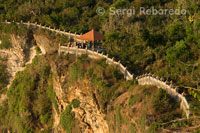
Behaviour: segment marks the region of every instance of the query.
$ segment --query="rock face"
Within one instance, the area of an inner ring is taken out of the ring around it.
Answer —
[[[34,49],[34,45],[30,40],[32,39],[28,38],[22,37],[14,35],[10,35],[10,41],[12,45],[12,48],[3,50],[0,50],[0,57],[4,57],[7,58],[7,69],[10,75],[9,84],[7,88],[9,87],[10,83],[12,83],[13,79],[14,79],[15,75],[18,71],[22,71],[27,63],[30,63],[30,61],[36,54],[35,50]]]
[[[54,91],[56,94],[56,99],[59,106],[59,109],[60,113],[57,113],[54,108],[54,124],[53,128],[55,129],[59,127],[60,116],[66,107],[70,104],[73,99],[76,99],[80,101],[80,107],[76,108],[73,108],[72,112],[73,112],[76,120],[78,120],[79,132],[86,133],[90,132],[99,133],[107,133],[108,131],[108,126],[106,120],[104,119],[105,117],[98,105],[95,101],[92,93],[88,87],[89,85],[86,81],[82,81],[82,85],[78,86],[76,86],[69,88],[66,92],[66,87],[65,89],[62,85],[61,77],[56,73],[58,69],[56,65],[57,64],[51,63],[51,67],[53,72],[54,72]],[[22,37],[14,35],[11,35],[10,39],[11,45],[12,43],[12,48],[3,50],[0,50],[0,56],[3,57],[7,58],[7,68],[10,75],[9,84],[7,88],[9,88],[10,85],[14,79],[15,76],[17,72],[25,70],[24,69],[26,64],[27,64],[31,63],[36,54],[35,48],[37,43],[40,48],[43,54],[55,52],[55,47],[51,49],[50,43],[51,41],[44,37],[39,35],[33,35],[30,37]],[[7,99],[6,95],[2,95],[1,97],[0,95],[0,101],[3,101]],[[62,129],[58,130],[62,131]]]
[[[84,133],[105,133],[109,132],[109,129],[106,120],[104,119],[105,117],[101,110],[98,106],[93,96],[93,92],[90,91],[91,89],[89,84],[87,80],[85,80],[81,81],[79,85],[75,85],[67,89],[63,87],[59,76],[57,76],[56,67],[56,65],[51,64],[52,71],[54,72],[54,90],[56,94],[57,98],[57,102],[59,106],[60,114],[62,113],[67,106],[71,103],[73,99],[76,99],[80,101],[80,106],[77,108],[73,108],[72,111],[73,112],[75,117],[79,122],[79,132]],[[59,124],[60,115],[56,114],[54,118],[54,127],[57,127]]]
[[[58,45],[56,42],[53,41],[55,40],[49,39],[45,36],[43,35],[34,34],[34,38],[38,46],[40,47],[42,54],[51,53],[55,52],[56,49],[58,49]],[[57,44],[57,45],[53,45],[56,44]]]
[[[99,133],[106,133],[110,130],[108,130],[108,126],[106,121],[105,118],[104,120],[105,116],[98,108],[98,105],[95,103],[93,98],[89,92],[86,90],[89,88],[81,88],[77,87],[75,88],[71,88],[71,90],[69,94],[69,98],[68,98],[70,102],[74,99],[78,99],[80,102],[80,107],[76,108],[73,108],[72,112],[76,113],[75,114],[75,118],[82,122],[82,132],[86,132],[85,133],[92,131],[90,132]]]

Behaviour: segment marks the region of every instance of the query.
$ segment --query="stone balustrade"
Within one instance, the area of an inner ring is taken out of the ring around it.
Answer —
[[[180,103],[180,107],[185,113],[187,118],[189,118],[190,113],[189,109],[189,105],[185,97],[177,92],[178,89],[177,88],[173,88],[173,85],[170,85],[168,81],[167,82],[162,78],[156,77],[155,75],[149,74],[144,74],[137,77],[136,76],[136,81],[137,79],[139,85],[152,85],[165,90],[167,91],[167,93]],[[134,75],[129,72],[126,67],[122,66],[124,65],[119,62],[121,61],[117,62],[112,58],[107,57],[109,56],[102,54],[104,53],[99,53],[95,51],[88,50],[87,48],[85,49],[80,49],[76,47],[71,47],[61,46],[60,50],[62,51],[60,52],[64,52],[77,55],[87,54],[88,56],[88,57],[96,59],[100,58],[104,58],[106,59],[106,63],[115,65],[120,71],[124,76],[125,79],[128,80],[133,80],[134,76]]]

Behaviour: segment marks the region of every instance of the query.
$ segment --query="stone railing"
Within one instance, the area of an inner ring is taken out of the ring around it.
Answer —
[[[110,64],[112,64],[116,66],[124,76],[125,79],[127,80],[131,80],[133,79],[133,75],[128,71],[126,67],[123,66],[120,62],[121,61],[116,62],[113,57],[112,59],[107,56],[109,55],[105,55],[102,53],[100,53],[97,51],[98,52],[90,50],[86,48],[85,49],[81,49],[76,47],[72,47],[60,46],[60,52],[64,52],[77,55],[87,54],[88,56],[88,57],[96,59],[99,58],[105,58],[107,63]]]
[[[177,88],[173,88],[172,86],[174,85],[169,85],[168,82],[164,82],[158,78],[155,78],[155,76],[151,76],[151,74],[146,74],[144,75],[143,75],[136,77],[136,81],[137,80],[139,85],[153,85],[163,89],[167,91],[168,93],[169,94],[178,101],[180,102],[180,107],[185,113],[187,118],[189,118],[190,113],[189,109],[190,109],[189,105],[185,97],[177,92]],[[110,64],[117,66],[117,67],[124,76],[125,79],[128,80],[133,80],[134,78],[134,74],[131,74],[127,69],[127,67],[124,67],[120,62],[120,61],[117,62],[113,59],[115,58],[109,58],[108,55],[104,55],[103,53],[99,53],[94,51],[92,51],[86,48],[87,49],[81,49],[72,47],[60,46],[59,49],[59,53],[62,52],[79,55],[86,54],[91,58],[105,58],[107,63]],[[28,27],[39,29],[43,29],[51,31],[56,33],[57,34],[65,35],[72,39],[73,39],[76,41],[82,41],[77,38],[81,35],[74,34],[69,32],[61,31],[60,29],[56,30],[57,29],[49,27],[45,26],[42,26],[41,24],[26,22],[28,23],[20,21],[22,22],[18,23],[20,22],[14,22],[17,24],[21,25],[25,25]],[[12,22],[5,21],[4,23],[9,24]]]
[[[44,24],[44,26],[40,24],[37,24],[37,22],[35,23],[31,23],[30,21],[26,22],[20,21],[22,22],[14,22],[13,20],[13,23],[17,23],[15,24],[22,25],[26,25],[28,27],[36,29],[41,29],[48,30],[52,32],[56,32],[54,33],[67,36],[71,39],[73,39],[78,42],[82,42],[83,41],[77,38],[81,36],[76,33],[66,32],[65,30],[63,31],[59,29],[53,28],[49,27],[51,26],[45,26]],[[10,22],[6,20],[6,21],[2,23],[11,24],[12,22]]]
[[[171,87],[174,86],[167,83],[169,82],[164,82],[157,77],[156,79],[154,75],[154,77],[150,74],[147,74],[143,75],[136,77],[136,81],[137,80],[139,85],[151,85],[155,86],[159,88],[161,88],[167,91],[169,95],[175,99],[175,100],[180,102],[180,107],[185,113],[187,118],[189,118],[190,113],[189,109],[189,105],[185,97],[181,94],[179,94],[177,90],[179,88],[175,88]],[[97,59],[100,58],[105,58],[107,63],[109,64],[113,64],[113,65],[117,66],[117,67],[124,76],[125,79],[128,80],[133,80],[134,76],[134,75],[129,72],[126,67],[123,66],[120,62],[120,61],[117,62],[113,59],[115,58],[109,58],[108,55],[104,55],[103,53],[99,53],[95,51],[88,50],[87,48],[85,49],[80,49],[76,47],[72,47],[60,46],[60,52],[64,52],[77,55],[87,54],[88,56],[88,57]]]
[[[189,105],[186,99],[182,94],[178,93],[178,88],[174,88],[172,84],[171,86],[168,81],[163,81],[157,77],[153,76],[150,74],[146,74],[141,76],[136,77],[136,79],[138,82],[138,84],[143,85],[150,85],[157,86],[159,88],[166,90],[170,96],[174,98],[175,100],[180,102],[180,107],[185,113],[187,118],[189,118],[190,113],[189,109],[190,109]]]

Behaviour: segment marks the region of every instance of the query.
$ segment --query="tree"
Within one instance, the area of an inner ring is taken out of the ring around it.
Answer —
[[[173,43],[172,44],[176,42],[177,41],[181,41],[179,40],[185,39],[183,38],[187,35],[186,34],[185,28],[184,28],[182,23],[180,22],[176,22],[174,23],[170,25],[169,24],[168,31],[168,36],[169,40]]]
[[[167,60],[169,64],[175,64],[177,60],[183,61],[186,62],[189,56],[189,48],[187,44],[185,44],[185,43],[182,39],[182,41],[175,43],[177,44],[167,49],[167,51],[166,60]]]

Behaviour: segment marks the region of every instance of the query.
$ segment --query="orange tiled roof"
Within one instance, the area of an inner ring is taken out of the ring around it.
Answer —
[[[90,31],[80,36],[79,39],[83,40],[94,41],[101,40],[105,40],[105,36],[98,32],[93,30]]]

